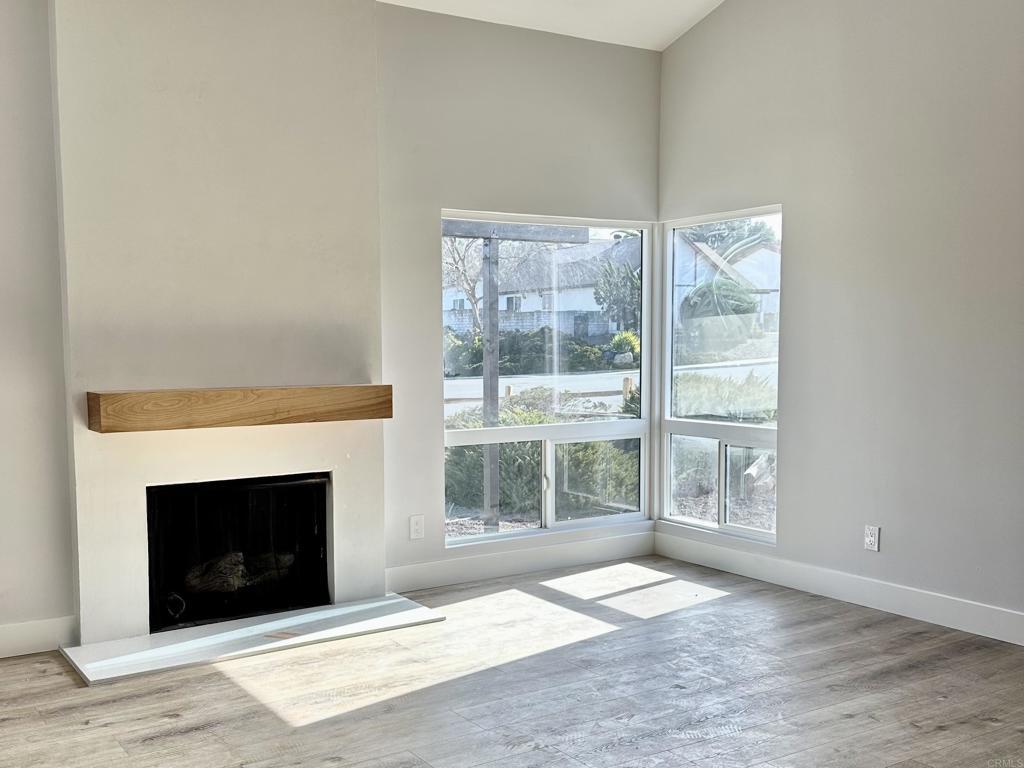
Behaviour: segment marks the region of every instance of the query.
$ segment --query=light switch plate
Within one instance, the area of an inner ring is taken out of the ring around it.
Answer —
[[[865,550],[879,552],[880,527],[878,526],[866,525],[864,531],[864,546]]]
[[[409,536],[411,540],[424,539],[424,515],[412,515],[409,519]]]

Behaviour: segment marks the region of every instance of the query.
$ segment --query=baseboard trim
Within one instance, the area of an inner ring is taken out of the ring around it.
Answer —
[[[801,590],[1024,646],[1024,613],[957,597],[776,557],[771,555],[718,545],[658,529],[655,533],[654,549],[656,554],[721,570]]]
[[[65,616],[10,624],[0,625],[0,658],[22,655],[46,651],[57,650],[60,646],[77,642],[77,616]]]
[[[387,590],[395,592],[404,592],[514,575],[552,568],[566,567],[639,556],[650,555],[655,547],[653,530],[544,545],[539,545],[535,539],[528,548],[451,557],[443,560],[387,568]]]

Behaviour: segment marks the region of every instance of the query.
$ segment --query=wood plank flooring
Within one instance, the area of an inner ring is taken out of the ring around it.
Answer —
[[[791,768],[859,767],[940,768],[1024,768],[1024,648],[676,561],[649,557],[448,587],[409,595],[449,616],[444,622],[85,688],[56,653],[0,660],[0,766],[270,768],[319,765],[346,768],[671,768],[677,766]]]

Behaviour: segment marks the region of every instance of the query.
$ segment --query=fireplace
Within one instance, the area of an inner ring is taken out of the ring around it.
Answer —
[[[147,487],[150,633],[237,618],[329,604],[327,514],[330,483],[329,473],[318,473],[182,484]]]

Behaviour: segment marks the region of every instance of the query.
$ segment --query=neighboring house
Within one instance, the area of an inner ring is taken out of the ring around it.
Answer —
[[[502,330],[532,331],[546,326],[583,338],[592,338],[606,336],[620,330],[615,322],[609,320],[595,300],[594,291],[605,264],[627,265],[639,271],[641,263],[641,242],[639,237],[630,237],[612,241],[604,240],[547,251],[541,256],[502,266],[499,281],[499,322]],[[444,325],[459,333],[470,331],[473,324],[471,304],[465,291],[452,283],[443,286]],[[477,283],[476,296],[482,296],[482,285]]]

